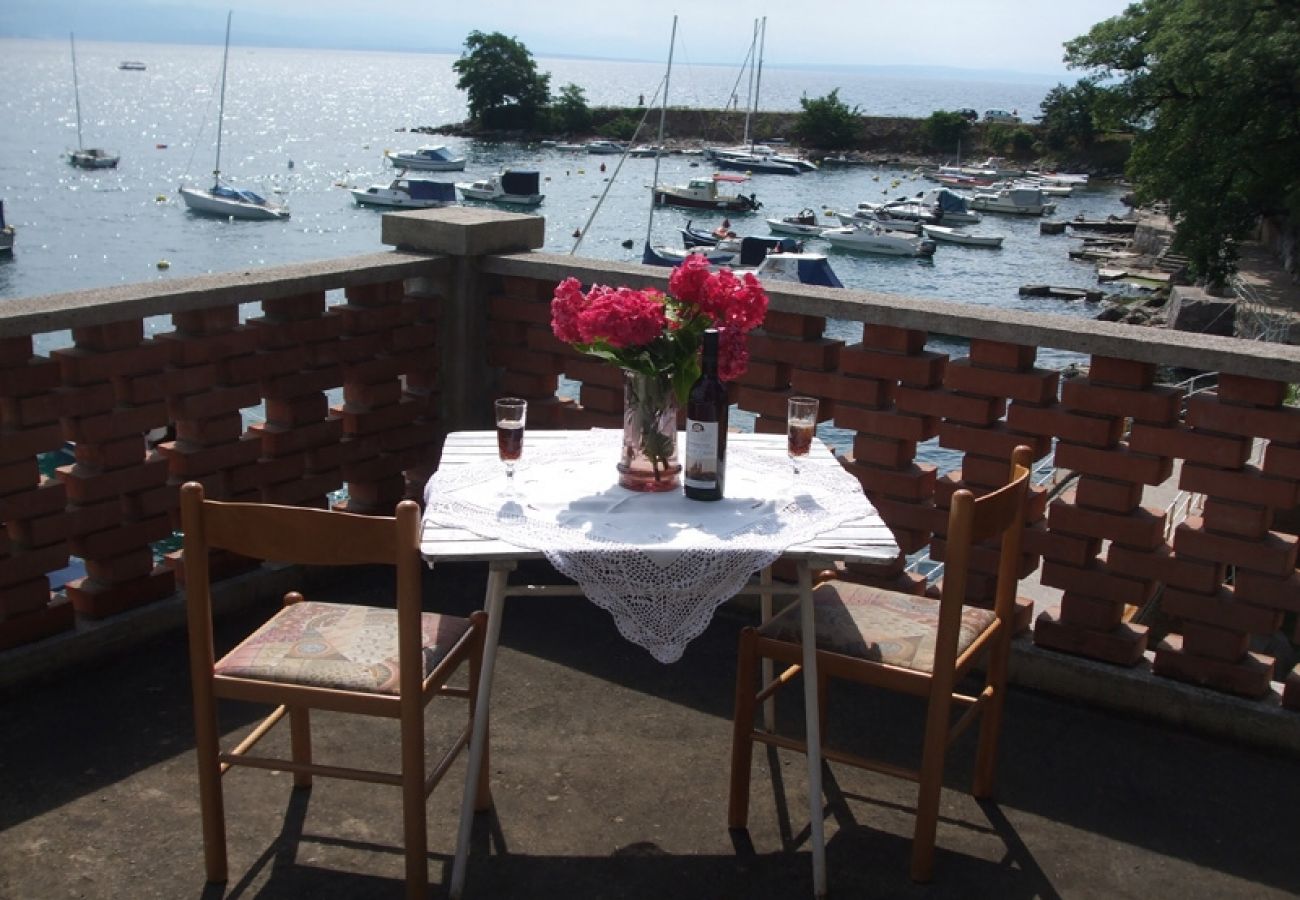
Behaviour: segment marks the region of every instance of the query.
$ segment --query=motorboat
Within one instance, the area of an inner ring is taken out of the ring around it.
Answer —
[[[739,248],[735,242],[726,242],[725,246],[711,245],[694,245],[678,248],[667,245],[645,245],[642,260],[643,264],[661,266],[676,266],[692,255],[702,255],[711,265],[727,265],[735,261],[739,254]]]
[[[743,183],[748,180],[745,176],[716,173],[711,176],[692,177],[687,184],[678,186],[656,185],[653,189],[654,204],[661,205],[735,212],[745,212],[757,210],[761,205],[755,194],[728,193],[719,190],[719,183]]]
[[[977,247],[1000,248],[1004,239],[1002,235],[987,235],[964,232],[956,228],[939,225],[923,225],[922,230],[925,235],[937,242],[951,243]]]
[[[803,170],[795,164],[755,153],[715,151],[712,156],[714,163],[720,168],[754,174],[800,175]]]
[[[148,68],[144,62],[136,61],[124,61],[118,64],[118,70],[129,71],[144,71]]]
[[[535,170],[506,169],[499,173],[473,182],[457,182],[455,186],[465,199],[523,206],[537,206],[543,202],[544,194],[540,193],[540,173]]]
[[[837,248],[884,255],[905,256],[932,256],[936,246],[934,240],[917,235],[910,235],[885,229],[877,225],[865,225],[826,229],[821,236]]]
[[[871,226],[883,228],[887,230],[917,235],[921,233],[922,222],[915,219],[896,218],[878,205],[863,202],[852,214],[835,213],[840,225],[850,227]]]
[[[3,200],[0,200],[0,254],[12,254],[15,237],[15,229],[11,226],[7,225],[4,216],[4,207]]]
[[[789,250],[790,240],[751,236],[741,238],[739,252],[696,247],[679,251],[673,248],[645,246],[642,261],[646,265],[677,266],[690,254],[703,254],[713,265],[727,265],[737,272],[753,272],[760,280],[797,283],[830,287],[843,287],[842,283],[831,267],[825,254]]]
[[[374,184],[365,189],[352,189],[350,192],[357,205],[392,208],[433,208],[457,204],[456,186],[452,183],[419,178],[399,177],[386,184]]]
[[[456,156],[447,145],[424,145],[411,152],[397,152],[385,150],[384,156],[396,167],[432,171],[463,171],[467,162],[464,156]]]
[[[222,183],[220,171],[226,78],[230,37],[231,17],[228,13],[221,79],[216,148],[212,187],[206,189],[181,185],[178,190],[186,206],[194,213],[244,220],[274,220],[287,219],[290,214],[287,207],[250,190],[237,188]]]
[[[1031,169],[1026,171],[1025,175],[1042,181],[1046,183],[1079,187],[1084,187],[1088,185],[1090,176],[1086,173],[1067,173],[1052,171]]]
[[[805,208],[796,215],[779,218],[768,218],[766,221],[771,232],[777,234],[807,237],[819,237],[826,226],[818,223],[816,212],[810,208]]]
[[[664,146],[652,145],[650,146],[638,146],[632,147],[629,151],[629,156],[640,158],[650,158],[667,155],[669,151]]]
[[[992,212],[1022,215],[1035,215],[1039,216],[1055,211],[1055,204],[1046,200],[1041,190],[1031,187],[1007,187],[978,192],[970,200],[972,208],[982,212]]]
[[[74,94],[77,128],[78,146],[76,150],[68,153],[69,164],[79,168],[90,169],[115,168],[120,160],[120,154],[101,148],[86,148],[82,136],[82,121],[74,37],[70,35],[71,56],[74,82]]]
[[[610,140],[595,140],[585,143],[585,151],[590,154],[603,155],[620,155],[624,153],[627,148],[622,144],[618,142]]]
[[[969,197],[946,187],[941,187],[919,192],[912,198],[908,198],[906,202],[919,202],[935,210],[937,220],[945,225],[958,224],[978,224],[981,220],[979,213],[972,209]],[[892,201],[883,205],[886,210],[891,209],[897,201]]]

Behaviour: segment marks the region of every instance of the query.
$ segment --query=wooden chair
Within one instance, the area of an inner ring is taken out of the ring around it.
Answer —
[[[477,611],[469,619],[421,612],[420,511],[412,500],[399,503],[395,517],[370,517],[315,509],[206,500],[201,484],[190,482],[181,488],[187,616],[206,871],[209,882],[227,881],[227,851],[221,778],[233,764],[294,772],[295,787],[310,787],[314,775],[401,786],[408,898],[424,897],[428,889],[426,799],[469,739],[487,616]],[[299,593],[286,595],[284,608],[219,660],[214,659],[208,551],[219,548],[254,558],[315,566],[386,565],[396,568],[396,608],[305,601]],[[311,708],[389,718],[400,721],[400,772],[317,764],[312,758],[309,718]],[[424,708],[438,694],[467,698],[470,723],[426,777]],[[216,702],[219,698],[269,704],[278,707],[233,750],[221,751]],[[287,712],[290,724],[291,760],[253,755],[248,752]],[[446,682],[464,662],[469,664],[469,688],[451,687]],[[477,788],[476,809],[490,806],[485,763]]]
[[[922,883],[931,878],[944,761],[949,744],[982,713],[973,789],[975,797],[990,797],[994,788],[996,753],[1004,702],[1017,587],[1021,536],[1032,456],[1029,448],[1021,445],[1013,452],[1009,484],[976,500],[968,489],[953,494],[947,537],[947,556],[940,599],[910,595],[843,581],[829,581],[814,592],[820,715],[826,721],[826,678],[841,678],[925,698],[927,709],[919,769],[907,768],[824,747],[825,759],[916,781],[919,787],[910,877]],[[747,828],[753,742],[806,752],[805,742],[754,728],[755,709],[798,674],[801,667],[800,609],[797,603],[756,629],[747,627],[740,636],[728,821],[732,828]],[[972,545],[1001,535],[994,610],[963,606]],[[955,692],[956,686],[981,657],[987,657],[984,686],[976,697]],[[755,694],[754,687],[761,658],[771,658],[789,667]],[[953,724],[952,706],[964,707],[964,714]]]

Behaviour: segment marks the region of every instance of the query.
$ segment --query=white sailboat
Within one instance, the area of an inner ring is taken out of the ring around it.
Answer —
[[[77,124],[78,148],[68,154],[69,162],[76,167],[90,169],[115,168],[120,160],[120,154],[100,148],[86,148],[83,143],[82,132],[81,107],[79,97],[79,86],[75,48],[75,37],[70,32],[70,42],[74,84],[74,94]]]
[[[231,13],[228,13],[221,80],[216,149],[212,188],[206,189],[181,185],[178,190],[187,207],[193,212],[216,216],[252,220],[287,219],[290,212],[286,206],[265,198],[250,190],[235,188],[221,182],[220,168],[227,65],[230,40]]]

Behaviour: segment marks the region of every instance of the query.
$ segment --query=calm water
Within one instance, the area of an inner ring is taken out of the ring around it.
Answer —
[[[18,234],[15,257],[0,262],[0,299],[380,251],[378,212],[355,207],[345,189],[391,178],[380,156],[385,148],[411,148],[429,139],[403,131],[409,126],[455,122],[465,117],[463,94],[454,88],[453,56],[231,47],[222,169],[241,184],[283,193],[294,213],[288,222],[229,222],[193,216],[180,203],[175,187],[187,178],[204,182],[213,165],[220,47],[78,43],[84,142],[122,153],[118,169],[86,173],[68,166],[62,155],[77,144],[71,66],[64,42],[0,40],[5,128],[0,131],[0,197]],[[837,273],[848,286],[996,306],[1092,315],[1089,306],[1018,296],[1017,287],[1030,281],[1095,288],[1093,267],[1068,261],[1069,238],[1039,236],[1037,219],[988,216],[981,230],[1007,235],[1002,251],[941,245],[932,263],[828,250]],[[646,233],[654,160],[629,159],[610,185],[617,159],[563,153],[552,148],[448,140],[470,158],[466,172],[441,175],[450,181],[488,174],[507,164],[540,168],[546,180],[547,251],[569,252],[607,184],[611,189],[578,252],[585,257],[624,260],[640,259],[620,244],[630,238],[638,249]],[[764,109],[794,109],[800,95],[819,96],[838,86],[845,101],[873,114],[923,116],[937,108],[999,106],[1034,113],[1050,84],[1006,84],[887,78],[847,70],[783,69],[768,65],[763,74]],[[758,175],[748,186],[765,205],[761,215],[732,218],[741,233],[766,233],[763,215],[788,215],[803,208],[848,210],[861,200],[894,197],[930,186],[907,169],[826,170],[796,178]],[[539,59],[555,87],[572,82],[584,87],[592,104],[650,101],[664,72],[658,64]],[[735,86],[739,68],[684,64],[674,66],[671,100],[679,105],[722,106]],[[1117,188],[1098,188],[1060,202],[1060,216],[1121,212]],[[717,224],[717,216],[659,209],[653,219],[653,240],[678,244],[677,230],[693,216],[696,224]],[[661,182],[679,183],[702,170],[690,156],[661,159]],[[146,72],[119,71],[116,64],[125,59],[144,60]]]

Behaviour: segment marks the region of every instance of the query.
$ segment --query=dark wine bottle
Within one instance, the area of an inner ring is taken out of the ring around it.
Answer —
[[[684,477],[684,491],[687,498],[698,500],[721,500],[724,492],[726,444],[729,406],[726,387],[718,376],[719,332],[711,328],[704,331],[701,361],[701,374],[690,390],[687,405]]]

